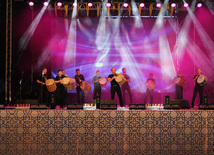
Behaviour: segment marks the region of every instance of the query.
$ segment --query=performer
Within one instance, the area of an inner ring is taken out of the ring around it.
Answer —
[[[174,79],[173,82],[174,80],[175,85],[176,95],[176,99],[183,99],[183,86],[185,83],[185,78],[181,75],[180,71],[177,71],[177,75]],[[181,78],[179,82],[179,83],[176,83],[177,82],[175,81],[179,78]]]
[[[110,89],[111,95],[111,100],[114,100],[115,95],[115,91],[116,91],[119,98],[120,106],[123,107],[123,102],[121,93],[121,89],[119,85],[116,81],[115,79],[116,79],[118,74],[116,74],[116,69],[114,68],[111,69],[112,72],[113,73],[108,76],[108,82],[111,82],[111,91]]]
[[[74,78],[75,78],[77,87],[76,86],[77,96],[77,100],[79,105],[80,103],[80,95],[81,93],[82,104],[84,104],[84,92],[80,87],[80,86],[83,81],[85,81],[85,79],[83,75],[81,74],[80,73],[80,69],[76,69],[76,73],[77,73]]]
[[[125,91],[127,91],[129,95],[130,101],[131,104],[132,102],[132,96],[129,84],[128,82],[131,82],[130,78],[126,73],[126,68],[123,68],[122,70],[124,78],[125,76],[126,82],[122,85],[122,89],[123,99],[124,105],[126,105],[125,102],[126,101],[125,98]]]
[[[155,79],[153,78],[153,74],[151,73],[150,72],[149,77],[145,83],[145,84],[147,87],[146,94],[145,95],[144,104],[146,104],[148,96],[150,96],[150,103],[152,106],[153,102],[153,90],[155,86]]]
[[[69,76],[65,74],[65,70],[62,70],[62,75],[66,77],[67,77]]]
[[[50,95],[45,84],[45,83],[47,79],[47,68],[45,68],[42,70],[42,74],[38,77],[37,82],[37,83],[41,85],[41,86],[38,92],[40,93],[38,93],[39,95],[39,102],[42,103],[46,103],[48,107],[50,103],[49,97],[50,99]]]
[[[56,76],[55,81],[55,82],[57,86],[56,93],[56,98],[57,102],[60,106],[61,108],[65,108],[66,100],[67,89],[66,88],[63,84],[63,80],[62,80],[65,76],[64,77],[63,72],[62,70],[58,70],[58,76]]]
[[[198,69],[198,74],[194,76],[193,81],[194,83],[195,81],[194,92],[193,90],[192,104],[192,109],[194,107],[194,103],[196,96],[197,92],[199,92],[200,100],[200,104],[202,104],[203,98],[203,86],[202,86],[197,82],[198,78],[203,76],[206,78],[204,79],[208,79],[203,75],[202,76],[202,72],[201,69]]]
[[[97,98],[97,92],[98,94],[101,99],[101,86],[99,82],[100,77],[101,79],[100,75],[100,71],[98,69],[96,72],[96,76],[93,77],[92,81],[94,84],[94,94],[93,99],[96,100]]]

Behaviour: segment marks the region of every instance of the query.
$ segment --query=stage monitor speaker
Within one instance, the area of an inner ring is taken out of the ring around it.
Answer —
[[[129,109],[132,110],[145,110],[146,108],[146,104],[129,104]]]
[[[83,104],[69,104],[71,105],[67,105],[67,109],[80,110],[84,109],[83,108]]]
[[[38,100],[28,99],[24,100],[18,100],[17,99],[16,104],[36,104],[37,105],[38,104]]]
[[[115,100],[101,100],[101,108],[100,106],[101,110],[117,110],[117,101]]]
[[[31,104],[30,107],[30,109],[46,109],[46,105],[44,104]]]
[[[162,105],[164,106],[164,109],[180,109],[181,107],[179,105],[167,104]]]
[[[0,109],[5,109],[5,108],[4,104],[0,104]]]
[[[210,110],[214,109],[214,104],[199,104],[198,108],[204,110]]]
[[[190,108],[190,104],[189,104],[188,100],[170,100],[170,104],[173,105],[178,105],[181,107],[179,108],[185,109],[185,108],[189,109]]]

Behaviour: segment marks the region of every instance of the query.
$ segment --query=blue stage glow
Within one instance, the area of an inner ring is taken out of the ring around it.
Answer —
[[[165,64],[168,60],[172,60],[172,55],[168,55],[169,51],[173,53],[173,48],[176,42],[176,33],[173,28],[173,19],[169,22],[164,23],[165,28],[163,33],[161,30],[156,33],[152,33],[152,29],[151,25],[154,25],[156,19],[140,19],[144,26],[140,27],[136,27],[134,22],[136,19],[106,19],[76,19],[72,19],[71,25],[76,22],[75,29],[72,29],[72,34],[75,34],[76,38],[68,39],[75,36],[69,36],[69,34],[63,37],[61,42],[57,44],[55,49],[52,54],[53,58],[52,69],[55,75],[58,69],[65,69],[66,73],[69,77],[74,77],[76,68],[79,68],[87,81],[93,86],[92,77],[96,74],[96,70],[100,70],[102,76],[107,78],[110,73],[111,75],[111,68],[114,67],[117,69],[117,73],[121,73],[123,67],[127,68],[127,73],[131,78],[130,87],[138,92],[145,92],[146,88],[144,84],[150,72],[152,72],[157,82],[156,85],[156,90],[163,92],[174,91],[172,80],[174,73],[166,73],[168,69],[163,67],[163,60]],[[167,36],[170,36],[170,44],[167,45],[167,52],[160,53],[160,47],[165,42],[158,41],[164,36],[166,42]],[[72,59],[65,64],[63,63],[68,56]],[[107,84],[106,89],[108,91],[110,84]],[[63,49],[68,55],[63,54]],[[71,52],[67,49],[72,49],[72,52]],[[165,80],[161,78],[165,76]],[[174,20],[175,24],[176,20]]]

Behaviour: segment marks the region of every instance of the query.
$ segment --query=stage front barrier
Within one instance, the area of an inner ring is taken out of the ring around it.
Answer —
[[[11,154],[116,154],[190,154],[214,154],[214,136],[213,132],[214,126],[214,110],[129,110],[131,111],[118,110],[33,110],[28,109],[23,110],[12,109],[10,110],[0,110],[0,154],[8,155]]]

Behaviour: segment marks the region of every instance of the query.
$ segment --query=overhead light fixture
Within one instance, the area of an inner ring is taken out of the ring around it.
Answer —
[[[88,4],[88,7],[92,7],[93,5],[90,1]]]
[[[128,3],[124,3],[123,5],[126,9],[128,7]]]
[[[28,4],[30,5],[28,6],[32,6],[30,7],[34,6],[34,2],[30,1]]]
[[[184,3],[184,7],[186,8],[190,5],[188,3]]]
[[[161,7],[161,3],[157,3],[156,6],[156,7],[160,8]]]
[[[140,6],[141,8],[146,6],[145,5],[144,3],[140,3]]]
[[[176,3],[172,3],[171,6],[173,8],[177,7],[176,6]]]

